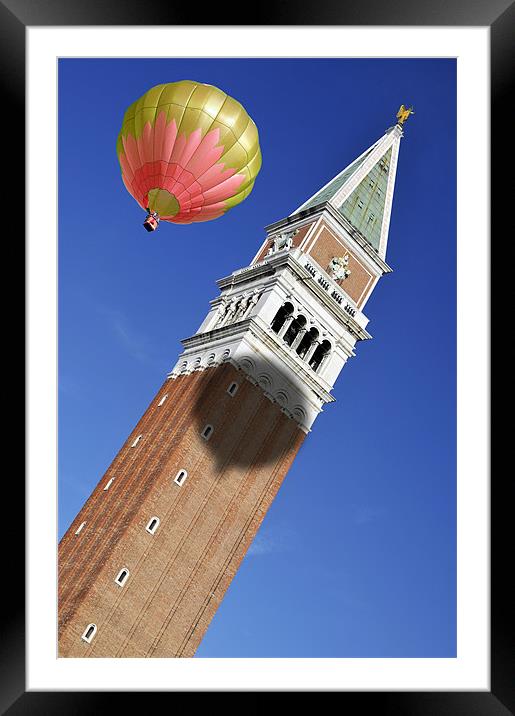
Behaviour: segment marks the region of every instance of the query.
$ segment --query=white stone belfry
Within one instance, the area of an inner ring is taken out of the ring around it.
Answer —
[[[361,310],[380,276],[391,271],[385,260],[394,185],[402,126],[398,123],[338,175],[288,217],[267,227],[267,237],[251,263],[216,282],[222,293],[211,302],[211,308],[195,335],[182,341],[184,349],[168,378],[230,362],[240,370],[305,431],[309,431],[316,417],[326,403],[334,401],[330,391],[347,360],[354,355],[356,341],[372,338],[366,329],[368,320]],[[328,250],[323,247],[324,233],[334,243],[335,251],[325,256]],[[366,289],[356,298],[357,287],[363,276],[367,277]],[[317,240],[323,248],[317,249]]]
[[[262,386],[270,399],[278,401],[285,412],[307,431],[325,403],[333,401],[330,391],[337,376],[348,358],[353,355],[356,341],[370,337],[365,328],[368,321],[341,289],[320,267],[315,267],[311,258],[295,248],[274,253],[261,262],[239,270],[217,282],[221,290],[220,296],[211,302],[211,309],[195,335],[182,341],[184,349],[169,377],[217,365],[228,361],[245,372],[252,381]],[[316,350],[325,341],[329,349],[315,369],[309,362]],[[315,337],[302,357],[298,351],[304,337],[310,330]],[[284,305],[289,312],[279,330],[275,330],[274,319]],[[299,329],[288,344],[288,331],[295,322]],[[320,281],[328,284],[332,291],[327,290]],[[331,293],[341,296],[341,304]]]

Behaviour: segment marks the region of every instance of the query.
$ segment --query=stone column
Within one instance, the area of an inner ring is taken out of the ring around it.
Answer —
[[[322,375],[324,368],[327,364],[329,358],[331,354],[331,350],[329,350],[323,357],[317,371],[318,375]]]
[[[294,314],[290,314],[290,315],[286,317],[282,327],[281,328],[278,333],[278,338],[283,338],[284,335],[288,329],[291,323],[294,318]]]
[[[305,355],[303,360],[309,364],[309,362],[314,353],[320,344],[320,341],[317,339],[315,339]]]
[[[305,327],[300,329],[291,346],[292,350],[296,350],[298,346],[299,346],[307,331],[307,327],[306,329]]]

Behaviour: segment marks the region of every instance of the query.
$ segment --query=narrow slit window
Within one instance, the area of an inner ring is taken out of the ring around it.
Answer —
[[[131,445],[131,447],[135,447],[141,439],[142,437],[141,433],[140,435],[137,436],[137,437]]]
[[[183,484],[187,477],[187,471],[183,469],[181,469],[177,474],[174,480],[174,482],[180,486]]]
[[[162,406],[166,400],[168,396],[168,394],[165,394],[161,399],[158,404],[158,406]]]
[[[204,428],[201,434],[202,438],[204,438],[206,441],[209,440],[212,435],[213,431],[213,426],[208,424]]]
[[[75,535],[79,535],[82,530],[87,522],[83,521],[75,532]]]
[[[232,382],[229,386],[227,390],[227,393],[232,396],[234,396],[236,393],[238,389],[238,383],[234,382]]]
[[[81,639],[87,643],[91,643],[92,640],[95,635],[97,630],[97,626],[94,624],[89,624],[84,631],[81,637]]]
[[[110,487],[114,480],[114,478],[110,478],[108,482],[106,484],[104,488],[104,491],[107,491]]]
[[[157,530],[159,526],[160,522],[159,518],[157,517],[152,517],[148,523],[146,527],[146,531],[153,535]]]
[[[123,586],[126,582],[129,576],[129,570],[126,568],[122,568],[115,579],[115,581],[119,586]]]

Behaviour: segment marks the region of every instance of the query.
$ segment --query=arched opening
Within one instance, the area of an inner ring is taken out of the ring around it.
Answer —
[[[329,352],[331,348],[331,344],[325,339],[317,348],[314,352],[309,362],[310,367],[316,372],[320,366],[323,359]]]
[[[299,344],[296,352],[301,358],[305,358],[304,357],[313,343],[318,337],[319,333],[316,328],[311,328],[304,336]]]
[[[148,523],[146,527],[146,531],[153,535],[156,531],[159,526],[160,522],[160,521],[158,517],[152,517]]]
[[[232,382],[229,386],[227,390],[227,392],[230,396],[234,396],[236,393],[238,389],[238,383],[234,382]]]
[[[82,640],[88,643],[90,643],[95,635],[97,630],[97,626],[94,624],[89,624],[86,628],[81,637]]]
[[[204,440],[209,440],[212,434],[214,429],[212,425],[208,424],[204,428],[201,434],[202,438],[206,439]]]
[[[270,391],[272,387],[273,384],[271,376],[265,373],[261,373],[258,377],[257,381],[259,386],[265,391]]]
[[[129,576],[129,570],[126,568],[122,568],[115,579],[115,581],[119,586],[123,586],[127,580]]]
[[[179,471],[174,479],[174,482],[180,486],[183,484],[187,477],[187,471],[184,469],[179,470]]]
[[[275,396],[275,398],[276,402],[281,406],[285,406],[289,403],[289,399],[287,394],[285,391],[281,390],[280,391],[279,390]]]
[[[278,333],[284,324],[287,317],[293,314],[294,308],[291,303],[286,303],[280,307],[275,316],[271,324],[271,327],[274,332]]]
[[[300,315],[291,322],[289,327],[284,336],[284,340],[288,345],[292,345],[300,330],[304,328],[307,322],[305,316]]]

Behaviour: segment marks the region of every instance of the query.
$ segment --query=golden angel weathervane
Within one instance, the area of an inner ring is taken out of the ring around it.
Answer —
[[[407,108],[402,104],[399,109],[396,116],[399,124],[401,125],[407,120],[410,115],[415,113],[414,112],[413,107]]]

